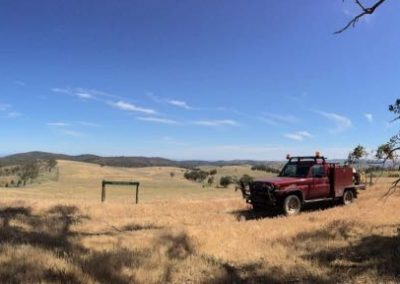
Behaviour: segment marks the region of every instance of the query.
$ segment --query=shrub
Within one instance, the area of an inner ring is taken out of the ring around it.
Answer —
[[[239,182],[238,182],[240,186],[242,184],[247,185],[253,182],[254,178],[246,174],[244,174],[239,180]]]
[[[214,180],[214,176],[210,176],[207,181],[208,186],[211,186],[213,184]]]
[[[202,182],[208,177],[209,173],[200,169],[191,169],[193,170],[189,170],[184,173],[184,177],[189,180],[198,182]]]
[[[221,176],[220,183],[221,186],[226,188],[227,187],[231,184],[232,184],[233,180],[231,176],[223,176],[222,178]]]

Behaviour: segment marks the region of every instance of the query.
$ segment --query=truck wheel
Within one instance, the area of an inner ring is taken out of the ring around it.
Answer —
[[[342,199],[342,203],[345,205],[347,205],[351,204],[354,200],[354,194],[352,190],[346,190],[343,195]]]
[[[299,197],[295,195],[290,195],[286,197],[283,204],[283,211],[286,216],[290,216],[295,215],[299,213],[301,209],[301,201]]]

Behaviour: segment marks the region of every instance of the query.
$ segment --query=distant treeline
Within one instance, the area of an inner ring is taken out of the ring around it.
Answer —
[[[217,167],[221,166],[242,165],[257,165],[261,163],[267,163],[278,167],[282,166],[282,162],[270,162],[266,161],[264,162],[249,160],[214,161],[206,161],[194,160],[178,161],[156,157],[130,157],[126,156],[104,157],[89,154],[72,156],[74,155],[57,154],[44,152],[27,152],[29,153],[24,153],[12,155],[0,158],[0,165],[15,165],[25,163],[29,161],[31,162],[37,160],[50,160],[48,159],[82,162],[97,164],[101,166],[128,167],[163,167],[161,166],[177,167],[189,169],[202,166],[213,166]]]
[[[57,166],[57,161],[53,159],[46,160],[29,160],[16,165],[10,166],[5,165],[0,165],[0,186],[9,187],[16,187],[25,186],[29,182],[33,182],[41,173],[46,172],[50,172]]]

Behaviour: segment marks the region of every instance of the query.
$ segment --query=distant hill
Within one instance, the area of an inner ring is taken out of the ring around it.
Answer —
[[[30,161],[41,160],[47,160],[51,159],[73,161],[91,163],[108,166],[123,167],[138,167],[167,166],[182,167],[186,168],[209,165],[214,166],[241,165],[258,165],[263,164],[278,168],[282,166],[283,162],[275,161],[263,161],[243,160],[221,161],[206,161],[196,160],[178,161],[157,157],[130,157],[124,156],[108,157],[104,157],[88,154],[72,156],[72,155],[59,154],[35,151],[35,152],[20,153],[3,157],[0,158],[0,166],[4,166],[22,164]]]

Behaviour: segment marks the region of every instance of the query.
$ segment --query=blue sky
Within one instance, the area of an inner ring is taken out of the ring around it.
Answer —
[[[311,154],[318,150],[332,158],[345,157],[350,149],[359,143],[371,149],[386,141],[398,128],[387,108],[400,94],[400,44],[398,11],[400,2],[388,1],[375,14],[361,20],[357,26],[340,35],[333,35],[334,31],[342,27],[358,10],[352,1],[296,1],[167,1],[36,1],[0,0],[0,125],[3,138],[0,142],[0,154],[37,150],[76,154],[160,156],[177,159],[282,159],[287,154]]]

